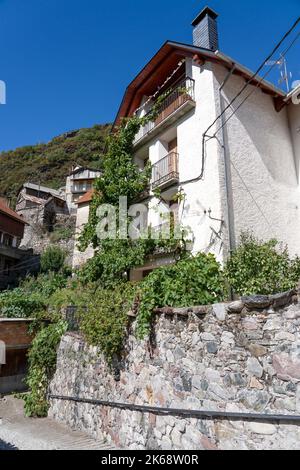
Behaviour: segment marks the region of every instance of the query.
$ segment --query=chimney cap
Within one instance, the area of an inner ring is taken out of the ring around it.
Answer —
[[[210,7],[206,6],[199,14],[194,20],[192,23],[192,26],[197,26],[201,20],[207,16],[209,16],[213,19],[215,20],[219,15],[213,10]]]

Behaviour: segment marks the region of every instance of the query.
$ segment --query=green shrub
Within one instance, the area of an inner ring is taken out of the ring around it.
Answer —
[[[62,336],[67,331],[67,325],[62,321],[43,328],[39,331],[34,339],[28,356],[29,362],[29,369],[26,382],[30,390],[29,394],[24,394],[25,406],[25,412],[28,417],[43,417],[47,416],[49,405],[48,406],[47,395],[48,385],[55,370],[58,345]]]
[[[220,301],[224,298],[224,287],[220,265],[217,262],[214,256],[210,254],[207,255],[202,253],[194,257],[187,258],[179,262],[172,266],[159,268],[155,270],[141,283],[140,292],[140,302],[138,318],[138,333],[141,338],[148,333],[153,309],[159,307],[184,307],[209,304]]]
[[[286,247],[282,247],[276,240],[272,240],[265,242],[257,239],[250,233],[243,233],[241,236],[240,244],[227,263],[225,267],[225,275],[230,285],[236,294],[241,295],[261,294],[263,295],[274,294],[294,288],[300,279],[300,258],[291,259]]]
[[[17,288],[11,291],[6,291],[0,295],[0,316],[8,318],[27,318],[33,315],[37,311],[44,307],[43,301],[38,294],[34,293],[30,295],[19,288]]]
[[[64,266],[66,255],[65,251],[60,248],[61,247],[54,246],[50,246],[45,250],[41,256],[41,268],[42,272],[46,273],[53,272],[58,272],[62,270]]]
[[[65,287],[67,283],[67,279],[63,274],[57,273],[50,273],[49,275],[41,274],[37,277],[29,277],[22,281],[18,288],[0,293],[0,317],[13,318],[34,318],[37,316],[41,316],[40,313],[46,311],[49,301],[49,297],[56,291]]]
[[[128,322],[128,318],[127,313],[131,308],[134,300],[135,290],[133,286],[129,283],[124,283],[112,290],[99,289],[94,295],[93,300],[89,303],[87,313],[83,313],[81,319],[80,328],[89,344],[99,347],[102,352],[109,363],[112,363],[113,358],[120,355],[126,335],[126,329]]]

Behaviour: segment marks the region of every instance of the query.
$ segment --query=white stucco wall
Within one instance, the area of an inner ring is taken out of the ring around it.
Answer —
[[[190,228],[194,236],[194,254],[200,251],[213,252],[221,262],[223,258],[223,242],[215,234],[225,229],[220,222],[209,218],[209,210],[212,218],[219,219],[224,219],[221,210],[221,201],[220,178],[218,162],[218,144],[214,141],[209,141],[207,148],[211,158],[206,159],[204,176],[201,181],[185,184],[185,181],[198,177],[201,173],[202,163],[202,135],[216,116],[213,76],[210,63],[202,68],[192,64],[192,60],[187,59],[187,75],[195,80],[195,95],[196,107],[178,120],[164,135],[159,135],[144,147],[138,150],[135,160],[139,164],[139,158],[149,157],[151,163],[155,164],[169,152],[164,144],[164,140],[167,135],[169,141],[177,136],[180,181],[184,183],[180,187],[185,195],[185,201],[179,206],[179,215],[182,225]],[[149,224],[155,227],[164,222],[159,213],[167,211],[163,204],[158,205],[158,200],[153,198],[149,204]]]
[[[296,105],[297,104],[290,103],[287,109],[289,121],[291,132],[293,147],[295,156],[296,168],[298,183],[300,182],[300,104]]]
[[[89,203],[79,205],[77,210],[76,227],[76,231],[75,244],[74,248],[72,265],[73,269],[79,268],[81,266],[89,259],[93,257],[94,251],[92,247],[88,247],[85,252],[80,252],[77,245],[78,238],[82,231],[84,226],[88,222],[89,216]]]
[[[221,262],[223,254],[223,248],[221,240],[217,238],[214,232],[219,233],[221,228],[221,222],[209,219],[209,210],[212,218],[219,219],[224,219],[221,210],[221,194],[219,181],[220,177],[218,163],[218,151],[217,143],[212,140],[207,145],[207,154],[210,158],[205,158],[204,176],[201,180],[188,184],[180,185],[187,197],[182,210],[182,225],[190,227],[195,236],[194,253],[201,251],[214,253]],[[195,96],[196,104],[195,113],[178,125],[178,145],[180,181],[184,182],[200,175],[202,167],[202,136],[216,116],[216,112],[214,100],[213,76],[210,63],[201,68],[188,62],[188,67],[192,70],[192,77],[195,81]]]
[[[258,88],[248,87],[246,94],[253,90],[253,93],[225,126],[225,143],[229,181],[226,189],[225,170],[222,133],[218,132],[218,139],[209,140],[206,145],[205,168],[203,180],[179,186],[185,194],[185,202],[180,204],[179,213],[182,224],[190,227],[194,235],[194,253],[201,251],[214,253],[219,261],[223,262],[227,255],[229,247],[229,224],[232,231],[233,239],[237,244],[242,231],[250,230],[258,237],[264,239],[275,238],[288,245],[291,255],[300,254],[300,240],[298,235],[300,228],[300,196],[299,191],[300,169],[300,106],[289,104],[279,113],[275,110],[273,97],[264,93]],[[169,141],[177,136],[179,160],[180,183],[200,175],[202,155],[202,135],[220,113],[219,88],[229,71],[218,65],[205,64],[204,68],[192,64],[192,60],[187,60],[187,75],[195,80],[195,92],[196,108],[177,121],[166,133]],[[160,135],[138,150],[137,157],[144,159],[149,157],[152,165],[168,153],[163,142],[165,135]],[[241,77],[233,75],[226,84],[222,94],[226,105],[235,96],[245,83]],[[153,198],[149,205],[149,223],[156,226],[163,222],[158,214],[166,209]],[[208,132],[211,136],[220,127],[220,121]],[[238,100],[231,110],[235,110],[242,100]],[[227,111],[226,118],[230,116],[233,111]],[[228,220],[228,206],[232,216]]]
[[[291,254],[300,254],[300,243],[299,234],[300,224],[299,163],[299,136],[296,132],[297,122],[299,123],[299,110],[293,105],[286,107],[279,113],[275,111],[273,98],[256,88],[254,92],[226,125],[226,147],[231,175],[231,185],[235,236],[237,241],[242,230],[252,230],[256,236],[264,239],[275,238],[288,245]],[[234,75],[225,86],[224,97],[227,103],[234,97],[244,84],[243,79]],[[227,72],[219,66],[214,66],[214,73],[219,86],[223,80]],[[233,110],[240,104],[239,100],[233,106]],[[254,88],[248,87],[247,94]],[[232,113],[228,110],[227,117]],[[291,130],[293,128],[293,139]]]

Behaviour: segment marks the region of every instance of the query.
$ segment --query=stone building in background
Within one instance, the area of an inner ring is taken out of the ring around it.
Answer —
[[[21,249],[20,245],[24,234],[24,230],[27,225],[26,221],[18,214],[10,208],[5,200],[0,199],[0,290],[15,285],[20,277],[24,277],[28,273],[36,272],[39,268],[39,257],[35,256],[34,255],[32,250]]]
[[[79,167],[74,168],[70,174],[67,178],[65,192],[66,202],[70,212],[76,214],[77,210],[77,203],[82,196],[89,191],[92,190],[94,179],[101,177],[101,171],[85,167],[81,167],[77,166]]]
[[[88,259],[92,258],[94,254],[94,250],[90,245],[85,252],[81,252],[78,247],[78,239],[85,225],[89,221],[90,204],[92,200],[93,194],[92,188],[77,201],[76,229],[76,233],[75,240],[72,265],[73,269],[80,268]]]
[[[20,245],[22,248],[33,249],[34,253],[40,254],[50,245],[57,245],[66,251],[67,257],[67,263],[71,266],[76,266],[80,265],[94,253],[88,249],[83,255],[75,245],[75,232],[79,232],[84,224],[88,219],[88,206],[92,192],[92,188],[94,180],[101,175],[100,170],[96,170],[84,167],[76,166],[66,178],[66,186],[58,190],[54,190],[45,186],[29,183],[24,183],[18,194],[16,208],[16,212],[27,222],[25,226],[24,233]],[[79,218],[76,225],[76,217]]]

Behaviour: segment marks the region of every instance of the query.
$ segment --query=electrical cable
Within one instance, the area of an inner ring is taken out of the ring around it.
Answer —
[[[281,46],[283,43],[298,25],[300,22],[300,17],[298,17],[294,24],[277,44],[273,50],[263,62],[259,67],[255,73],[250,77],[242,88],[224,109],[216,118],[213,122],[207,129],[204,133],[202,137],[202,159],[201,172],[199,176],[182,182],[179,184],[184,185],[196,182],[202,179],[204,175],[205,168],[206,146],[208,142],[217,137],[214,135],[209,137],[208,133],[218,121],[226,112],[245,90],[253,81],[266,64],[273,56]],[[233,64],[233,68],[229,72],[228,76],[229,78],[235,68],[235,64]],[[292,43],[289,47],[288,50],[292,47],[298,38],[298,36]],[[271,69],[274,67],[273,65]]]
[[[257,70],[246,82],[245,84],[237,94],[225,108],[222,112],[214,121],[209,127],[206,132],[205,134],[209,133],[208,132],[216,123],[226,112],[239,97],[244,91],[253,81],[257,76],[261,70],[265,67],[266,62],[268,62],[273,56],[281,46],[283,43],[298,25],[300,22],[300,17],[298,17],[298,18],[293,25],[283,37],[277,44],[274,48],[273,50],[268,56],[262,63]]]
[[[241,107],[253,94],[259,86],[270,73],[277,64],[276,61],[264,75],[251,91],[244,99],[239,105],[225,121],[217,130],[214,134],[213,138],[214,137],[218,134],[219,131],[223,129],[228,122],[237,112]],[[296,37],[290,45],[282,54],[284,56],[286,55],[300,37],[300,32],[299,32]]]

